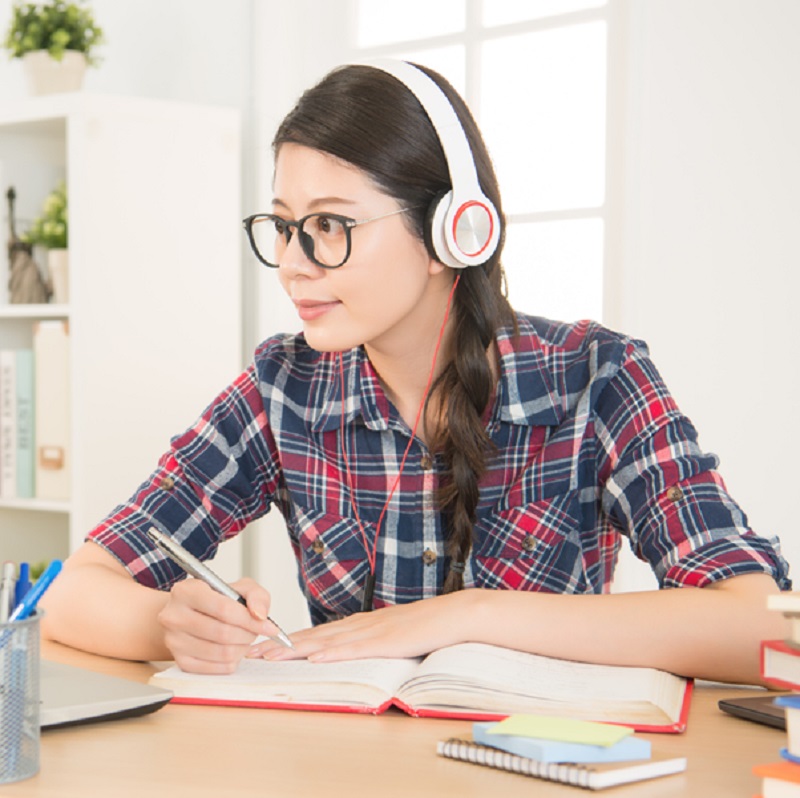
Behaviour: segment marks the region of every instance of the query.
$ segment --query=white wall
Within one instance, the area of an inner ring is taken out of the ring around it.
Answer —
[[[117,0],[90,0],[96,21],[105,31],[107,44],[99,50],[101,65],[88,71],[85,86],[88,91],[141,96],[244,107],[249,100],[250,78],[251,0],[142,0],[124,4]],[[19,59],[10,62],[4,49],[0,55],[0,102],[25,96],[26,90]],[[0,38],[5,39],[14,0],[0,0]]]
[[[800,448],[800,336],[796,325],[800,259],[800,102],[800,4],[794,0],[628,0],[627,105],[624,127],[624,173],[611,176],[622,202],[620,238],[612,243],[607,279],[606,320],[610,325],[648,340],[654,359],[679,403],[699,429],[701,446],[721,456],[721,473],[757,531],[780,534],[789,563],[800,566],[800,529],[794,514],[796,454]]]

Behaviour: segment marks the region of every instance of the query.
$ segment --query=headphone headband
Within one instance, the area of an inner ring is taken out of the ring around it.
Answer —
[[[429,118],[439,139],[447,162],[452,188],[431,210],[431,239],[436,256],[445,264],[455,268],[478,265],[486,262],[496,250],[500,235],[500,223],[499,216],[494,206],[481,189],[470,145],[460,121],[450,101],[436,82],[423,71],[405,61],[379,59],[363,64],[389,73],[406,86],[419,101]]]

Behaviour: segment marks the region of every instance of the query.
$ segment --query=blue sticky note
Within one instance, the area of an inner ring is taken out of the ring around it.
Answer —
[[[544,763],[568,762],[573,763],[597,763],[648,760],[651,756],[651,745],[649,741],[630,735],[611,745],[600,745],[568,742],[532,737],[489,733],[494,723],[473,723],[473,740],[478,743]]]

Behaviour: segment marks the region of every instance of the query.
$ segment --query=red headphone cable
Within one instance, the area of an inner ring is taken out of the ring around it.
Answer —
[[[362,611],[372,610],[376,573],[377,545],[383,520],[403,472],[407,457],[414,440],[422,414],[432,383],[439,351],[450,312],[453,297],[461,275],[457,274],[450,291],[444,317],[437,340],[426,388],[417,412],[409,441],[401,459],[399,470],[377,522],[375,537],[371,548],[355,502],[351,469],[345,446],[345,389],[342,353],[338,353],[342,402],[340,432],[340,441],[342,456],[344,460],[351,505],[363,541],[369,567],[369,572],[362,601]]]

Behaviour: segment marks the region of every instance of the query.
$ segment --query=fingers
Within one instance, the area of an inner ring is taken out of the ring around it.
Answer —
[[[305,658],[313,662],[331,662],[366,657],[395,656],[385,644],[386,636],[392,634],[392,626],[385,624],[385,611],[378,610],[371,613],[360,613],[344,619],[301,631],[292,635],[293,650],[271,640],[261,642],[253,646],[248,656],[277,661]]]
[[[230,673],[247,653],[253,640],[260,634],[273,634],[273,625],[257,616],[266,614],[269,604],[269,593],[251,580],[243,580],[235,586],[249,601],[247,607],[215,592],[200,580],[188,579],[175,585],[170,594],[170,599],[159,614],[159,620],[164,630],[164,640],[179,667],[188,671],[208,673]]]
[[[289,650],[270,641],[253,647],[250,656],[259,656],[276,661],[304,657],[313,662],[331,662],[358,658],[389,657],[412,657],[424,655],[433,650],[469,639],[469,613],[462,610],[471,598],[464,590],[455,593],[400,605],[389,606],[366,613],[360,613],[297,633],[292,636],[294,650]]]
[[[260,585],[255,580],[248,578],[243,578],[232,584],[232,586],[247,602],[246,606],[252,617],[259,621],[266,621],[271,603],[271,597],[268,591]],[[276,631],[271,623],[270,625],[272,631]]]

